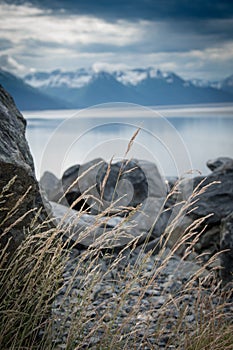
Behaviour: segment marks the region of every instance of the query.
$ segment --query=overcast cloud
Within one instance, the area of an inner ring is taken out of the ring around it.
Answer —
[[[2,1],[0,5],[0,66],[17,74],[22,75],[32,70],[50,70],[58,68],[69,70],[92,66],[113,69],[121,67],[142,67],[151,66],[165,70],[173,70],[185,78],[197,78],[216,79],[227,76],[233,73],[233,6],[230,1],[167,1],[145,0],[123,1],[110,2],[106,0],[97,1],[77,0],[79,1],[64,0],[38,1],[34,0],[29,3],[24,1]]]

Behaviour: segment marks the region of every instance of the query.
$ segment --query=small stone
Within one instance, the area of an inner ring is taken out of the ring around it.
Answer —
[[[145,291],[145,295],[148,296],[153,296],[151,295],[155,296],[159,296],[160,295],[160,291],[152,289],[148,289]]]
[[[185,317],[186,321],[189,322],[193,322],[195,319],[194,315],[189,315]]]
[[[152,296],[150,300],[156,305],[163,305],[165,303],[166,299],[166,297],[164,296],[157,296],[159,297]]]

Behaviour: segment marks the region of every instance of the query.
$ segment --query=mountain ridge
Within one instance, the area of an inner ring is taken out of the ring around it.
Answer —
[[[210,82],[199,79],[187,80],[182,78],[174,72],[164,72],[160,70],[149,67],[147,68],[137,68],[125,70],[118,70],[110,72],[106,70],[94,71],[96,70],[82,68],[72,71],[64,71],[57,69],[50,72],[38,72],[27,74],[23,80],[7,72],[0,70],[0,82],[14,97],[20,109],[43,109],[84,108],[92,105],[109,102],[126,102],[140,104],[147,106],[156,105],[188,105],[208,103],[224,103],[233,102],[233,75],[227,78],[217,82]],[[29,98],[28,95],[33,96],[33,98]],[[1,73],[4,72],[4,79]],[[17,86],[20,85],[21,89]]]
[[[31,74],[25,77],[26,81],[39,87],[44,92],[55,97],[61,95],[70,103],[76,107],[85,107],[106,102],[128,102],[146,105],[165,105],[215,103],[233,102],[233,95],[230,91],[222,89],[219,82],[219,84],[197,80],[185,80],[173,72],[163,72],[160,70],[150,67],[146,68],[139,68],[124,70],[118,70],[110,72],[102,70],[98,72],[91,69],[85,70],[84,68],[73,71],[62,72],[61,70],[56,70],[51,72]]]

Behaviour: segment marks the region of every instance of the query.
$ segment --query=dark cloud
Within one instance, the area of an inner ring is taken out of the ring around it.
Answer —
[[[190,36],[189,45],[187,46],[196,46],[192,44],[196,44],[197,48],[202,48],[207,45],[208,46],[216,45],[216,43],[232,40],[233,38],[233,18],[226,18],[222,19],[197,19],[191,22],[187,20],[179,21],[169,21],[170,28],[178,34]],[[195,38],[194,42],[191,38]]]
[[[113,21],[121,19],[133,21],[144,20],[170,23],[170,26],[179,31],[189,33],[196,33],[201,36],[207,36],[210,43],[228,40],[232,40],[233,26],[233,5],[232,0],[159,0],[91,0],[31,0],[27,1],[21,0],[5,0],[5,2],[12,4],[30,4],[51,11],[55,15],[61,16],[66,14],[77,15],[89,15],[102,18],[108,21]]]
[[[93,15],[104,18],[120,19],[141,19],[154,20],[167,19],[188,20],[192,21],[196,19],[216,19],[231,18],[233,15],[233,9],[232,0],[179,0],[112,0],[114,1],[104,0],[33,0],[26,1],[20,0],[5,0],[5,2],[12,4],[19,4],[30,3],[37,6],[56,11],[64,10],[72,13]]]

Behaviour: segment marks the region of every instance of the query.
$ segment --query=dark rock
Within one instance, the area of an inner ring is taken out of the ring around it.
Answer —
[[[148,190],[147,198],[143,201],[139,209],[131,213],[129,222],[131,227],[124,229],[127,233],[138,239],[138,243],[142,242],[146,239],[151,239],[153,236],[153,231],[157,225],[162,226],[164,221],[158,222],[160,216],[163,211],[165,200],[167,193],[167,188],[165,183],[160,174],[158,169],[154,163],[147,161],[138,160],[134,159],[134,161],[142,170],[145,176],[147,182]]]
[[[219,157],[219,158],[207,161],[207,167],[212,171],[221,171],[233,168],[233,159],[228,157]]]
[[[186,216],[182,216],[178,218],[169,226],[169,229],[167,233],[169,237],[168,244],[167,244],[169,248],[174,249],[176,246],[176,254],[183,256],[185,250],[188,246],[190,239],[188,241],[187,236],[191,230],[191,226],[193,222],[193,221],[190,217]],[[181,241],[185,242],[181,246]]]
[[[110,204],[115,201],[118,200],[117,206],[122,207],[136,207],[144,201],[148,196],[148,185],[146,175],[138,164],[138,162],[134,160],[129,161],[123,161],[111,164],[109,174],[107,174],[108,169],[108,165],[104,164],[100,167],[99,172],[97,176],[97,187],[100,195],[104,200]],[[106,177],[106,182],[103,186],[105,179]]]
[[[79,175],[80,165],[75,165],[73,166],[72,166],[65,171],[62,177],[62,183],[64,191],[64,192],[70,188],[70,186],[72,190],[75,191],[77,187],[76,186],[75,182],[77,179]]]
[[[198,242],[195,245],[195,251],[199,254],[203,254],[204,260],[208,259],[220,250],[220,227],[221,221],[233,211],[233,163],[231,159],[222,157],[214,161],[209,161],[208,165],[214,171],[206,177],[200,176],[190,179],[186,179],[180,183],[179,189],[181,194],[180,196],[187,204],[186,216],[193,220],[199,220],[199,224],[196,228],[197,233],[201,232]]]
[[[111,214],[120,213],[126,214],[126,210],[122,210],[122,207],[129,207],[130,212],[134,208],[143,203],[149,197],[157,198],[166,196],[167,191],[166,186],[156,166],[152,163],[135,159],[130,161],[124,161],[109,165],[100,158],[81,165],[77,165],[70,168],[65,172],[62,178],[63,191],[66,192],[66,199],[70,205],[80,197],[83,196],[83,200],[79,201],[73,208],[79,210],[85,204],[84,208],[90,208],[91,214],[96,214],[105,210],[111,206]],[[118,202],[113,207],[112,204],[114,201]]]
[[[179,194],[178,190],[179,186],[179,179],[176,177],[167,177],[165,180],[167,187],[168,194],[165,205],[165,208],[174,208],[174,205],[178,203],[177,202],[179,198]]]
[[[8,252],[12,253],[17,248],[24,238],[24,228],[29,226],[33,214],[28,212],[30,209],[42,207],[42,200],[39,191],[39,187],[35,175],[33,161],[25,136],[26,121],[17,109],[11,96],[0,86],[0,193],[2,193],[1,201],[0,222],[1,244],[3,247],[9,242]],[[13,210],[17,202],[28,191],[24,199],[18,206],[17,210]],[[8,182],[15,178],[9,189],[6,189]],[[11,209],[14,213],[9,215]],[[12,228],[8,231],[11,224]]]
[[[65,192],[65,197],[68,205],[73,207],[76,210],[81,210],[82,206],[83,205],[84,205],[83,201],[79,201],[76,205],[72,205],[81,195],[80,189],[79,189],[77,181],[79,174],[80,165],[74,165],[66,170],[63,175],[61,180],[62,184],[62,189],[63,195]],[[66,203],[61,203],[64,204]]]
[[[62,187],[61,182],[54,174],[46,170],[40,180],[40,189],[46,193],[48,200],[57,202],[61,199],[63,195],[63,191]]]
[[[166,184],[159,171],[157,167],[154,163],[144,160],[140,160],[134,159],[135,162],[139,168],[141,168],[146,178],[147,183],[148,187],[148,198],[165,198],[167,194],[167,188]]]
[[[205,178],[199,176],[193,179],[188,180],[182,184],[181,189],[182,195],[185,200],[189,199],[194,189],[199,186],[198,191],[202,191],[191,200],[197,200],[197,202],[192,205],[193,210],[189,215],[194,218],[200,218],[209,215],[211,215],[206,221],[205,223],[213,225],[220,224],[221,220],[232,212],[233,208],[233,167],[226,170],[213,172]]]
[[[162,233],[163,235],[165,231],[170,222],[171,216],[172,215],[170,210],[164,210],[166,211],[162,211],[161,214],[159,214],[158,218],[157,218],[152,231],[152,236],[155,237],[161,237]]]
[[[65,193],[65,197],[69,205],[73,207],[75,210],[88,209],[92,208],[92,212],[96,213],[97,210],[93,207],[95,202],[94,197],[99,199],[99,194],[96,187],[97,181],[97,175],[99,171],[100,166],[104,163],[103,159],[99,158],[86,163],[82,165],[75,165],[67,169],[62,176],[62,180],[63,194]],[[78,200],[83,194],[86,194],[85,198]],[[74,201],[77,204],[73,205]],[[89,195],[89,198],[86,197]]]
[[[143,250],[144,254],[145,253],[151,252],[152,255],[157,255],[160,251],[163,246],[164,242],[165,241],[160,239],[162,238],[155,238],[146,244],[144,249]],[[142,246],[139,246],[137,249],[137,250],[139,254],[141,249],[142,251]]]
[[[213,255],[217,252],[219,251],[220,245],[220,229],[219,225],[218,225],[211,227],[207,227],[207,228],[202,234],[199,239],[197,245],[196,243],[195,249],[199,254],[203,253],[203,251],[207,250],[209,251],[209,255]]]
[[[110,209],[110,214],[125,216],[130,214],[130,221],[122,224],[121,231],[129,237],[122,241],[117,245],[122,245],[130,239],[138,239],[140,245],[146,238],[148,242],[156,238],[160,238],[166,231],[165,237],[170,236],[167,244],[172,250],[179,241],[192,227],[194,220],[200,220],[204,217],[210,215],[205,221],[200,222],[200,227],[195,226],[194,233],[190,233],[190,238],[187,242],[180,246],[176,253],[182,255],[186,251],[195,235],[202,231],[203,227],[207,224],[194,248],[196,253],[208,252],[209,257],[219,251],[220,233],[219,226],[222,219],[232,211],[233,187],[233,171],[230,158],[223,158],[211,162],[214,172],[206,177],[200,176],[193,178],[181,179],[177,184],[177,178],[169,178],[169,187],[161,176],[155,164],[145,161],[134,159],[130,161],[122,161],[109,165],[101,159],[96,159],[83,165],[77,165],[70,168],[62,176],[63,194],[67,191],[66,196],[67,204],[71,206],[74,201],[78,201],[73,209],[90,208],[90,214],[97,214],[109,209],[113,201],[118,201],[116,205]],[[183,200],[190,202],[190,206],[184,212],[179,202]],[[49,186],[57,188],[57,180],[51,177],[48,181]],[[173,188],[173,194],[169,201],[165,198],[169,189]],[[193,190],[198,193],[193,197]],[[91,195],[88,199],[83,194]],[[150,243],[149,251],[154,244]],[[178,221],[177,214],[180,217]],[[133,208],[137,208],[134,212]]]
[[[233,281],[233,211],[232,213],[222,220],[221,229],[220,246],[220,250],[227,250],[220,255],[221,263],[221,264],[223,268],[221,271],[221,275],[222,279],[225,284]]]
[[[203,176],[198,176],[196,177],[188,178],[184,178],[179,181],[178,188],[178,200],[180,201],[191,202],[191,199],[193,195],[193,193],[197,186],[198,186],[207,178]],[[195,196],[195,200],[197,199]]]
[[[165,181],[167,184],[168,188],[168,192],[170,192],[176,185],[179,179],[177,178],[179,177],[172,176],[168,176]]]

